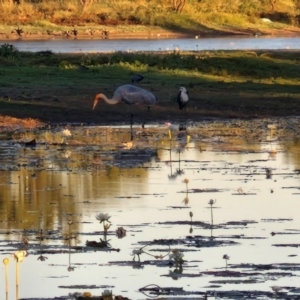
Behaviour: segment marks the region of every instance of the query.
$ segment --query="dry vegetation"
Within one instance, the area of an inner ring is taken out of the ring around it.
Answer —
[[[211,5],[211,0],[138,0],[134,1],[124,0],[48,0],[1,0],[0,5],[0,34],[7,35],[12,31],[21,36],[28,34],[40,34],[74,36],[85,33],[91,35],[108,31],[112,34],[117,32],[130,34],[149,31],[150,26],[157,26],[166,30],[190,33],[211,33],[217,30],[221,32],[233,32],[238,29],[243,30],[254,30],[281,29],[299,25],[299,0],[235,0],[231,1],[223,0],[215,0],[213,12]],[[263,21],[267,19],[271,21]]]

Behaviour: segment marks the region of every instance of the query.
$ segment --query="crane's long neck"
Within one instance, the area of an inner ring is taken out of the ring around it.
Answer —
[[[115,99],[109,99],[103,94],[97,94],[95,97],[93,106],[93,110],[95,108],[97,104],[101,99],[105,101],[107,103],[113,105],[118,103],[119,101]]]

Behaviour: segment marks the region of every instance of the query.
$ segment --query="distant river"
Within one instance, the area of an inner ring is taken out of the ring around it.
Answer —
[[[171,51],[175,49],[188,51],[207,50],[243,50],[247,49],[258,50],[300,49],[300,37],[294,37],[238,37],[233,37],[204,38],[166,39],[137,39],[97,40],[93,39],[89,40],[84,40],[68,39],[64,40],[60,39],[42,40],[15,40],[11,41],[5,40],[0,40],[0,45],[7,43],[14,45],[21,51],[26,51],[35,52],[49,50],[58,53],[68,53],[81,52],[85,53],[90,52],[102,52],[125,51],[131,52],[138,51]]]

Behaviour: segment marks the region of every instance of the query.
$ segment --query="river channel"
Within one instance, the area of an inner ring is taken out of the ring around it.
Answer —
[[[21,51],[29,51],[33,52],[44,51],[52,51],[56,53],[72,53],[76,52],[88,53],[124,51],[130,52],[141,51],[172,51],[176,50],[189,51],[216,50],[245,50],[250,49],[261,50],[298,49],[300,48],[300,37],[238,37],[234,37],[201,38],[177,39],[127,39],[122,39],[114,40],[106,39],[98,40],[92,39],[88,40],[66,39],[32,40],[13,40],[9,41],[5,40],[0,41],[0,45],[7,43],[14,45]]]
[[[249,121],[240,120],[189,122],[185,131],[170,130],[163,124],[153,124],[144,129],[136,127],[131,130],[125,126],[105,127],[101,126],[52,128],[3,134],[0,146],[0,254],[1,260],[0,271],[0,299],[74,299],[85,292],[97,297],[109,293],[133,299],[146,299],[158,297],[162,299],[204,299],[205,295],[212,299],[241,299],[246,297],[258,299],[300,299],[299,280],[300,273],[299,248],[300,221],[297,215],[300,208],[299,196],[300,162],[299,137],[300,118],[280,118]],[[108,214],[111,218],[101,223],[95,218],[98,213]]]

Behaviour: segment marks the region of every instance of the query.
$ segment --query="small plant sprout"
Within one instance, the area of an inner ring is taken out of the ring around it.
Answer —
[[[112,217],[109,214],[105,213],[100,213],[96,215],[96,219],[100,221],[100,223],[103,223],[103,228],[105,233],[107,233],[107,231],[110,227],[111,225],[109,219]]]
[[[224,256],[223,254],[223,259],[224,259],[226,263],[225,268],[227,271],[227,262],[229,259],[229,257],[226,253]]]
[[[213,206],[216,202],[216,200],[210,199],[208,203],[211,207],[211,229],[213,226]]]
[[[176,267],[182,268],[182,266],[184,262],[183,258],[184,254],[177,249],[175,249],[170,252],[172,252],[169,256],[169,258],[170,260],[175,262],[175,267],[178,268]]]
[[[186,190],[188,193],[188,185],[189,181],[186,177],[182,182],[186,184]]]

